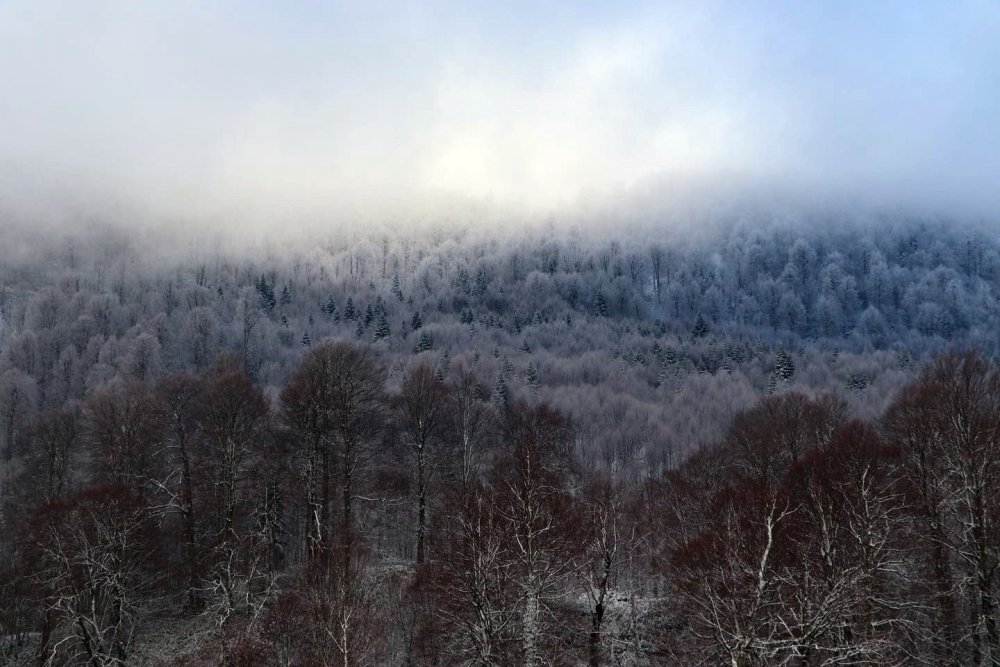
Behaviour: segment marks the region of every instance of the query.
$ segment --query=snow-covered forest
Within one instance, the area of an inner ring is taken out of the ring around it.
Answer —
[[[577,230],[561,235],[528,230],[516,240],[461,231],[420,236],[383,233],[333,236],[311,247],[277,242],[250,251],[202,250],[169,254],[142,247],[139,239],[107,228],[50,243],[32,243],[33,253],[9,256],[0,278],[0,372],[7,397],[17,386],[21,403],[0,444],[7,453],[16,449],[16,435],[35,411],[56,408],[118,380],[151,381],[171,372],[205,370],[223,351],[237,355],[257,384],[273,397],[313,342],[335,337],[373,346],[395,385],[414,358],[426,360],[445,378],[452,365],[469,367],[494,389],[501,381],[512,394],[539,397],[588,422],[595,418],[593,406],[607,407],[596,440],[608,442],[611,431],[628,440],[613,458],[650,455],[653,467],[719,435],[729,415],[777,386],[846,394],[862,417],[877,413],[920,361],[953,345],[995,351],[1000,279],[1000,242],[983,231],[941,223],[902,221],[865,230],[798,223],[748,227],[732,223],[698,239],[630,233],[596,242]],[[708,406],[727,404],[720,414]],[[639,431],[623,434],[628,423]]]
[[[518,233],[446,226],[430,233],[337,230],[307,244],[291,238],[238,246],[198,239],[182,249],[157,247],[135,234],[97,225],[69,235],[15,233],[0,262],[0,638],[0,655],[14,664],[400,664],[986,664],[1000,655],[997,502],[1000,479],[1000,372],[994,359],[1000,316],[1000,243],[988,227],[898,216],[868,224],[814,220],[719,223],[694,234],[621,227],[614,233],[537,226]]]

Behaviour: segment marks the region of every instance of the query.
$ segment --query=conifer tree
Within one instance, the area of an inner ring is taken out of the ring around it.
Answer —
[[[529,362],[526,374],[526,380],[529,387],[536,389],[540,386],[540,381],[537,370],[533,363]]]
[[[660,365],[657,374],[657,378],[656,382],[657,386],[661,386],[665,384],[667,379],[669,375],[669,370],[667,362],[665,360],[660,362]]]
[[[374,331],[373,342],[377,342],[389,336],[391,332],[386,316],[383,314],[380,315]]]
[[[692,330],[692,338],[698,339],[707,336],[709,332],[708,326],[703,317],[699,315]]]
[[[604,317],[608,317],[608,310],[606,300],[602,292],[598,290],[595,294],[593,302],[593,312],[595,316]]]
[[[417,344],[414,352],[419,353],[431,350],[433,346],[433,342],[429,334],[425,331],[420,333]]]
[[[787,383],[791,381],[795,371],[794,363],[790,356],[782,346],[777,350],[774,372],[780,380]]]
[[[496,404],[501,411],[507,410],[509,398],[507,385],[502,374],[498,377],[491,399],[495,405]]]

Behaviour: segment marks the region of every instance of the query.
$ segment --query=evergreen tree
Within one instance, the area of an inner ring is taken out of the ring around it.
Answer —
[[[488,279],[483,268],[478,268],[475,278],[475,293],[480,296],[485,293],[488,285]]]
[[[471,286],[469,273],[465,267],[459,267],[456,277],[453,282],[455,286],[467,295],[471,295]]]
[[[344,312],[344,319],[349,320],[353,320],[356,315],[356,309],[352,298],[348,297]]]
[[[391,332],[389,326],[386,316],[384,314],[380,315],[374,331],[373,342],[377,342],[389,336]]]
[[[398,274],[394,276],[392,288],[392,292],[400,301],[404,300],[403,294],[401,290],[400,280]]]
[[[665,384],[669,375],[669,369],[668,365],[665,361],[661,361],[657,374],[656,385],[661,386]]]
[[[498,407],[501,411],[505,411],[507,409],[509,400],[508,389],[506,383],[502,374],[498,378],[491,399]]]
[[[528,386],[534,389],[538,389],[540,382],[537,370],[533,364],[529,362],[526,374],[526,379]]]
[[[285,285],[282,290],[280,298],[279,303],[284,306],[290,304],[292,300],[289,288]]]
[[[868,377],[862,373],[852,373],[848,378],[846,384],[848,389],[855,392],[862,392],[868,387],[869,381]]]
[[[794,363],[790,355],[786,352],[784,348],[780,347],[777,351],[774,372],[778,378],[784,382],[790,382],[794,375],[795,369]]]
[[[533,351],[532,350],[527,341],[525,339],[520,347],[520,350],[525,353],[530,353]]]
[[[371,304],[367,304],[364,314],[364,323],[366,327],[370,326],[374,320],[375,316],[374,310]]]
[[[422,326],[422,320],[419,311],[413,313],[411,321],[411,327],[413,331],[419,330]]]
[[[602,292],[598,290],[594,295],[593,304],[593,315],[601,317],[608,317],[608,310],[606,300]]]
[[[307,330],[303,335],[301,341],[302,345],[307,347],[311,345],[311,339],[309,334]]]
[[[447,373],[450,366],[450,355],[449,351],[445,350],[442,354],[438,362],[438,370],[442,376],[439,379],[443,380]]]
[[[337,312],[336,302],[333,296],[330,296],[327,302],[323,308],[323,312],[330,317],[334,317]]]
[[[699,315],[692,330],[692,338],[697,339],[707,336],[709,332],[709,328],[703,317]]]
[[[260,297],[262,307],[268,310],[273,310],[276,305],[276,301],[272,285],[268,281],[266,276],[262,274],[255,281],[254,286]]]
[[[429,334],[425,331],[420,333],[417,344],[414,352],[419,353],[431,350],[433,345],[433,342]]]

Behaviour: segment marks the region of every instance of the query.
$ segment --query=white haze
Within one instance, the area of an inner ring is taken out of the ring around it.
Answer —
[[[694,196],[752,192],[797,201],[830,200],[990,217],[1000,211],[1000,5],[985,1],[824,3],[826,8],[737,2],[627,4],[613,10],[587,2],[540,10],[531,3],[423,3],[420,9],[401,3],[73,2],[14,0],[0,4],[0,200],[8,219],[74,221],[91,217],[276,232],[292,223],[328,225],[472,218],[490,209],[493,218],[543,218],[617,210],[610,202],[640,202],[649,210]]]

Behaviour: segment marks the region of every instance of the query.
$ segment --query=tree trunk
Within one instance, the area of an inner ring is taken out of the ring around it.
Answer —
[[[945,644],[942,648],[940,657],[943,664],[960,664],[961,660],[956,631],[956,614],[954,596],[954,591],[949,560],[943,541],[944,537],[939,523],[935,521],[932,525],[931,530],[934,537],[934,545],[932,553],[935,593],[938,609],[940,626]]]
[[[996,607],[988,580],[984,577],[980,577],[979,582],[980,609],[985,631],[985,644],[982,657],[983,664],[997,667],[1000,663],[1000,654],[998,654],[998,633],[995,615]]]
[[[423,564],[425,557],[426,512],[426,497],[427,493],[426,484],[426,459],[424,447],[420,445],[417,451],[418,486],[417,493],[418,509],[416,539],[416,563]]]
[[[341,544],[343,552],[343,570],[345,578],[345,585],[351,566],[351,552],[353,540],[353,490],[352,486],[353,480],[353,446],[349,440],[345,443],[344,462],[344,481],[342,498],[343,510],[343,523]]]
[[[589,663],[590,667],[599,667],[601,664],[601,644],[602,626],[605,609],[603,599],[595,603],[591,616],[591,630],[589,636]]]
[[[525,667],[535,667],[539,661],[538,653],[540,604],[538,592],[535,588],[533,582],[529,582],[529,590],[525,605],[523,617],[523,658]]]
[[[182,513],[185,527],[186,549],[186,556],[188,572],[188,602],[192,611],[199,611],[200,606],[197,594],[198,581],[197,550],[195,526],[193,488],[190,461],[186,446],[186,437],[179,435],[179,447],[181,456],[182,474],[182,499],[183,509]]]

